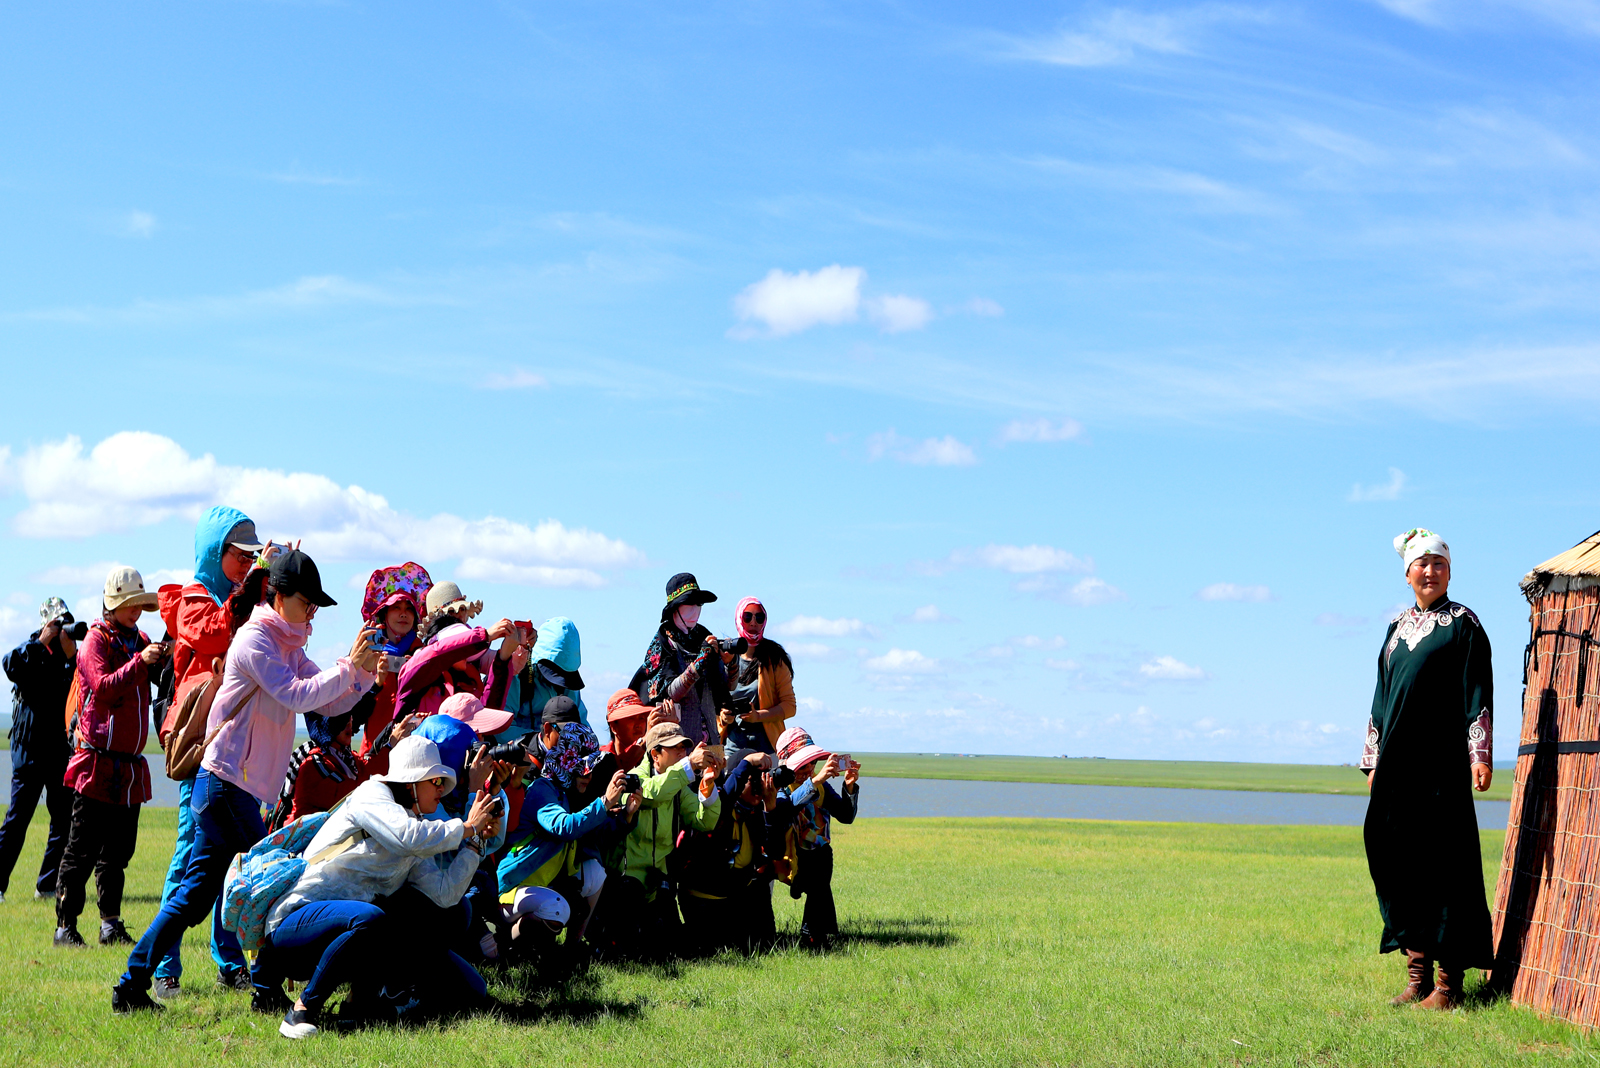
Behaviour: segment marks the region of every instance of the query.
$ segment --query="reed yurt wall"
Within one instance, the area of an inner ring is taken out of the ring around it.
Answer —
[[[1523,714],[1510,815],[1495,900],[1496,986],[1508,991],[1513,1002],[1590,1028],[1600,1023],[1600,536],[1599,532],[1571,550],[1543,563],[1522,580],[1531,608],[1531,637],[1525,652]]]

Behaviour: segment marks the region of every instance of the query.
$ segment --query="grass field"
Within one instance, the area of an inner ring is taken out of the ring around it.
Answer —
[[[1187,761],[1149,761],[1008,756],[959,756],[948,754],[856,753],[866,775],[884,777],[1087,784],[1092,785],[1162,787],[1365,795],[1366,782],[1362,772],[1348,766]],[[1474,796],[1488,800],[1510,800],[1513,777],[1511,769],[1497,769],[1491,790]]]
[[[108,1013],[108,990],[125,954],[97,948],[64,952],[50,947],[51,910],[29,899],[29,879],[12,880],[15,897],[0,906],[0,1009],[5,1021],[4,1063],[22,1065],[494,1065],[731,1065],[977,1064],[992,1065],[1512,1065],[1600,1060],[1600,1042],[1505,1003],[1477,1000],[1457,1014],[1432,1014],[1385,1004],[1401,983],[1399,962],[1374,953],[1379,931],[1358,829],[992,820],[866,820],[838,833],[840,912],[850,937],[836,953],[819,959],[789,948],[752,961],[731,956],[669,968],[598,968],[562,989],[530,992],[500,980],[491,989],[508,1004],[504,1013],[421,1030],[383,1029],[295,1044],[275,1035],[276,1020],[251,1014],[245,995],[218,992],[197,930],[184,946],[191,992],[160,1018],[119,1019]],[[126,912],[136,933],[149,921],[173,832],[173,811],[145,811]],[[785,893],[778,898],[780,923],[797,924],[798,911]],[[1500,834],[1482,835],[1491,868],[1499,856]],[[19,871],[38,861],[38,822]]]

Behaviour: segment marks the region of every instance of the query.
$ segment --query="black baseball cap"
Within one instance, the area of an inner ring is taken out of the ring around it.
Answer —
[[[331,607],[338,603],[322,589],[319,572],[312,558],[300,550],[290,550],[277,555],[271,563],[268,584],[270,588],[287,596],[299,594],[312,604],[322,607]]]
[[[549,699],[545,704],[542,715],[542,725],[579,722],[580,718],[576,701],[564,695],[558,695]]]

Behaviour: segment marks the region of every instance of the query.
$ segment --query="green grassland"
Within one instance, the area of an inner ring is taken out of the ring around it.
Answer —
[[[1062,783],[1113,786],[1133,786],[1344,794],[1366,794],[1365,775],[1351,766],[1227,762],[1084,759],[1014,756],[960,756],[949,754],[858,753],[852,755],[863,763],[863,775],[880,777]],[[1475,796],[1487,800],[1510,800],[1513,775],[1511,769],[1497,769],[1491,789]]]
[[[1600,1044],[1567,1026],[1483,997],[1474,972],[1467,1009],[1446,1015],[1386,1005],[1402,981],[1399,961],[1376,953],[1379,927],[1357,828],[975,820],[868,820],[838,830],[838,901],[847,937],[836,952],[819,958],[790,947],[751,960],[731,955],[668,967],[598,967],[562,987],[539,990],[517,975],[494,979],[501,1012],[416,1030],[386,1028],[293,1044],[276,1036],[276,1020],[250,1013],[246,995],[216,990],[199,930],[184,945],[189,993],[160,1017],[115,1018],[108,1011],[108,990],[126,954],[105,949],[57,950],[50,946],[51,910],[29,899],[28,862],[37,862],[43,824],[37,821],[9,900],[0,907],[0,1013],[5,1021],[2,1063],[20,1065],[518,1065],[1050,1065],[1509,1065],[1587,1062],[1600,1058]],[[136,933],[150,920],[173,833],[172,810],[146,810],[125,911]],[[1489,884],[1501,850],[1498,832],[1482,834]],[[779,893],[780,924],[797,925],[797,906]]]

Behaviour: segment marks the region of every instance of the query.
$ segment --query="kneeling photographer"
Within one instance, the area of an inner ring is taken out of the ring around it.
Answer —
[[[585,803],[594,770],[605,756],[593,731],[581,722],[560,723],[554,742],[546,750],[539,777],[529,785],[518,822],[519,835],[497,868],[499,899],[513,922],[511,946],[518,955],[540,959],[554,972],[565,973],[578,966],[582,958],[581,939],[607,878],[599,856],[608,843],[625,833],[640,804],[637,779],[628,795],[629,774],[616,772],[599,797]],[[567,932],[563,951],[555,952],[553,920],[561,911],[530,907],[549,898],[528,891],[547,888],[563,897],[567,909],[560,919]]]
[[[689,834],[679,846],[679,901],[690,951],[702,955],[731,945],[747,953],[770,947],[777,937],[770,893],[775,871],[767,851],[769,840],[768,818],[777,808],[778,790],[792,784],[795,775],[768,754],[749,753],[728,772],[718,787],[721,803],[717,824],[709,832]]]

